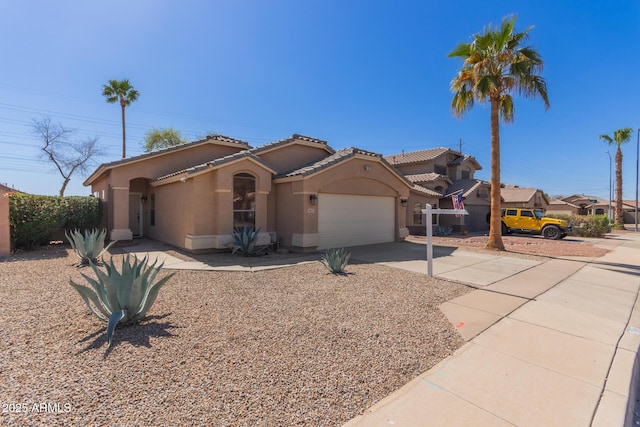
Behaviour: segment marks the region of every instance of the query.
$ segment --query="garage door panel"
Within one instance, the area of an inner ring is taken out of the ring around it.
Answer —
[[[352,246],[387,242],[395,240],[395,198],[391,197],[327,194],[320,193],[318,201],[318,209],[319,249]]]

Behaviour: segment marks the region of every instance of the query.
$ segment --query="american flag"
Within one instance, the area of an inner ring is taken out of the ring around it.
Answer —
[[[452,198],[453,208],[457,210],[458,209],[465,209],[464,200],[462,194],[463,193],[458,193],[451,196]],[[459,217],[463,215],[457,214],[456,213],[456,217]]]

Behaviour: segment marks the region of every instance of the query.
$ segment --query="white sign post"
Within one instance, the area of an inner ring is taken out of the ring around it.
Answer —
[[[422,213],[426,215],[426,226],[427,248],[427,262],[428,264],[427,269],[428,277],[433,277],[433,250],[432,237],[433,233],[432,214],[447,214],[464,215],[468,215],[468,212],[464,209],[433,209],[430,204],[426,204],[425,209],[422,210]]]

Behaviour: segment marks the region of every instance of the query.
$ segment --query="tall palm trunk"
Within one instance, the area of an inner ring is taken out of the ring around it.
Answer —
[[[125,109],[126,105],[123,100],[122,102],[121,100],[122,120],[122,137],[123,141],[122,152],[122,159],[126,158],[126,142],[125,113]]]
[[[620,145],[618,145],[615,158],[616,168],[616,184],[615,195],[616,199],[615,216],[615,221],[617,224],[624,225],[624,218],[622,202],[623,193],[622,186],[622,165],[623,157]]]
[[[501,222],[500,161],[500,146],[499,123],[499,99],[492,96],[491,101],[491,193],[490,222],[490,230],[486,248],[496,250],[505,251],[502,239]]]

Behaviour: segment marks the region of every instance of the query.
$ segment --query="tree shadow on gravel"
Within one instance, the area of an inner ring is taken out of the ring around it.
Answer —
[[[176,336],[170,330],[177,328],[170,322],[158,322],[171,314],[172,313],[154,316],[148,316],[139,324],[133,325],[117,326],[113,336],[111,346],[106,348],[103,359],[110,354],[112,350],[123,342],[127,342],[137,347],[141,347],[152,348],[149,338],[170,337]],[[86,347],[76,353],[78,355],[93,349],[98,349],[107,344],[106,327],[101,327],[100,329],[77,342],[82,343],[92,340]]]

